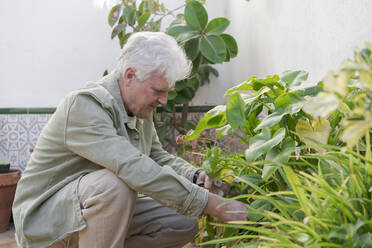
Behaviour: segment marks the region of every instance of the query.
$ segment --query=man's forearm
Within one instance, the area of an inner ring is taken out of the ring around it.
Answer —
[[[208,195],[208,201],[206,206],[204,209],[203,214],[208,215],[214,216],[220,218],[223,222],[232,221],[244,221],[248,220],[247,211],[249,207],[245,204],[241,202],[234,200],[230,200],[209,192]]]

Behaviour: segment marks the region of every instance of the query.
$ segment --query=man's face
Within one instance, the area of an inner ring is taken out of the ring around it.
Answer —
[[[146,80],[142,82],[137,81],[135,74],[130,74],[128,75],[124,75],[124,81],[123,83],[124,87],[120,87],[123,100],[125,108],[129,116],[135,116],[141,118],[147,118],[151,117],[152,112],[157,106],[167,104],[167,99],[168,91],[170,90],[168,82],[164,78],[163,76],[155,75]]]

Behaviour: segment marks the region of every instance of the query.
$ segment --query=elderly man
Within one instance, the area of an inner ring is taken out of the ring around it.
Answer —
[[[123,49],[117,67],[113,72],[96,83],[89,83],[85,88],[72,92],[63,99],[52,117],[41,133],[30,160],[18,185],[13,208],[17,242],[20,247],[82,247],[86,248],[131,247],[145,248],[150,247],[181,247],[193,239],[198,230],[197,217],[207,214],[219,217],[224,221],[247,219],[246,205],[234,200],[218,208],[225,199],[208,191],[212,187],[211,180],[206,174],[179,158],[173,156],[163,150],[152,121],[152,112],[157,106],[166,104],[168,92],[177,80],[185,79],[190,71],[190,63],[174,39],[163,33],[142,32],[132,35]],[[205,189],[195,184],[196,179],[205,183]]]

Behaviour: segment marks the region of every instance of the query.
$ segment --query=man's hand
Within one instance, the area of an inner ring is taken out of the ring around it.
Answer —
[[[229,200],[209,192],[208,195],[208,202],[203,212],[205,214],[213,216],[220,218],[223,222],[234,221],[247,221],[248,219],[248,215],[247,211],[249,207],[245,204],[241,202],[234,200],[232,200],[226,203],[219,207],[218,206],[224,202]]]
[[[208,176],[205,171],[201,171],[197,179],[196,183],[199,185],[203,185],[204,188],[210,191],[212,188],[213,184],[213,180],[209,177]]]
[[[206,189],[210,192],[211,192],[220,196],[224,196],[230,190],[230,186],[229,185],[225,185],[220,181],[216,179],[212,179],[205,173],[207,172],[201,171],[197,179],[196,184]]]

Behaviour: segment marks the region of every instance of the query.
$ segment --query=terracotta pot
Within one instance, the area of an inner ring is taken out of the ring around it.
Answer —
[[[0,174],[0,232],[6,231],[9,227],[9,224],[14,197],[17,184],[20,178],[20,171],[16,170],[12,170],[8,173],[6,173]]]

